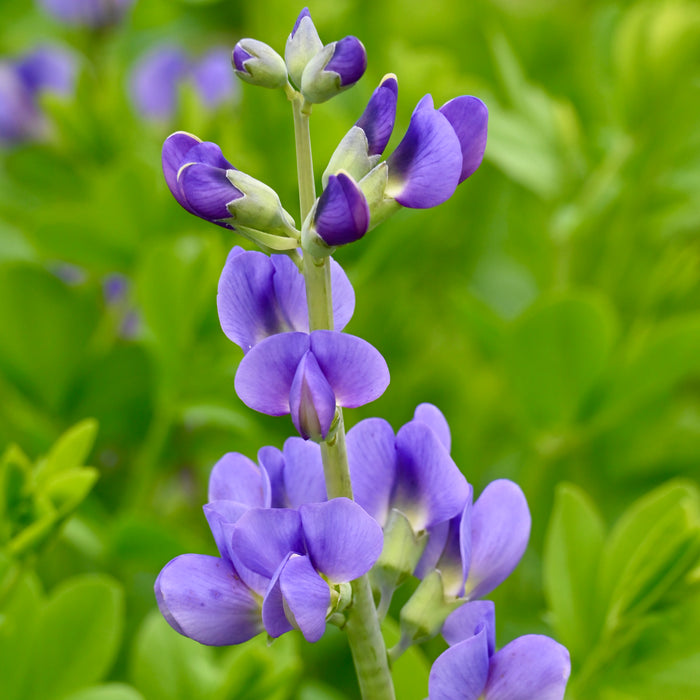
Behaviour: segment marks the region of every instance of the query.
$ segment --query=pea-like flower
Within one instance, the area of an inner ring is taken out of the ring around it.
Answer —
[[[217,301],[220,322],[225,335],[246,353],[256,344],[270,335],[292,331],[309,332],[309,327],[305,280],[298,268],[287,255],[267,255],[254,251],[245,251],[238,246],[231,249],[219,281]],[[342,330],[349,321],[354,311],[355,299],[353,288],[344,271],[336,262],[331,261],[331,283],[335,329]]]
[[[366,404],[382,395],[389,382],[389,373],[385,360],[377,350],[360,338],[335,331],[316,330],[309,333],[286,333],[270,336],[253,347],[244,357],[239,366],[235,380],[235,388],[242,401],[252,409],[274,416],[291,414],[294,425],[304,439],[324,440],[329,434],[337,406],[353,408]]]
[[[203,106],[209,110],[213,110],[224,103],[233,101],[237,95],[237,86],[230,69],[228,49],[216,48],[210,50],[199,59],[193,60],[182,48],[172,45],[157,46],[138,60],[131,73],[129,87],[131,99],[139,114],[150,120],[168,120],[174,117],[177,110],[179,93],[183,85],[188,84],[193,87]]]
[[[533,700],[563,700],[570,671],[570,658],[567,649],[552,639],[542,635],[527,635],[517,638],[498,651],[495,651],[495,619],[493,602],[488,601],[466,603],[449,616],[443,629],[443,635],[451,647],[437,658],[432,667],[429,678],[429,700]]]
[[[263,183],[236,169],[224,156],[219,146],[211,142],[203,142],[195,136],[186,132],[180,131],[169,136],[164,143],[162,154],[163,171],[167,184],[176,200],[191,213],[221,226],[235,230],[268,248],[277,249],[293,249],[297,246],[293,219],[282,207],[277,193]]]

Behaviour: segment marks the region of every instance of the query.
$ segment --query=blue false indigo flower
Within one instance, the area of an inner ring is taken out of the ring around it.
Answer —
[[[194,135],[180,131],[169,136],[164,143],[162,154],[163,169],[166,182],[174,197],[190,213],[227,228],[238,231],[256,242],[275,249],[291,249],[296,247],[294,220],[282,207],[278,195],[265,184],[235,169],[223,155],[219,146],[210,142],[203,142]]]
[[[432,667],[429,678],[429,700],[547,700],[563,700],[570,671],[570,658],[567,649],[550,638],[542,635],[527,635],[517,638],[498,651],[495,651],[495,619],[493,602],[488,601],[466,603],[449,616],[443,629],[443,634],[451,647],[437,658]]]
[[[131,74],[129,88],[131,98],[137,110],[143,117],[153,120],[170,120],[177,111],[180,90],[183,85],[189,82],[207,109],[214,110],[220,105],[233,99],[237,93],[237,86],[231,74],[229,63],[229,54],[227,49],[215,48],[206,53],[199,61],[193,61],[181,48],[174,46],[160,46],[145,54],[134,67]]]
[[[370,212],[366,198],[352,177],[342,171],[337,175],[330,175],[327,185],[310,214],[302,229],[302,247],[315,257],[323,257],[331,254],[335,247],[359,240],[369,228]]]
[[[370,418],[360,422],[347,432],[347,453],[355,500],[382,525],[386,523],[393,508],[405,516],[416,534],[454,517],[462,512],[470,494],[470,487],[437,434],[426,422],[414,419],[402,427],[396,435],[387,421],[377,418]]]
[[[85,26],[93,28],[100,28],[118,23],[135,0],[40,0],[40,3],[45,10],[56,19],[65,24],[72,26]]]
[[[239,366],[235,379],[235,388],[242,401],[252,409],[274,416],[291,414],[294,425],[304,439],[325,440],[329,434],[337,406],[353,408],[370,402],[382,395],[389,382],[389,373],[385,360],[377,350],[360,338],[335,331],[317,330],[310,333],[285,333],[271,336],[254,346],[244,357]]]
[[[239,41],[234,48],[231,59],[234,72],[244,81],[255,85],[272,89],[284,87],[288,83],[287,67],[282,57],[269,46],[263,42],[253,39],[246,38]]]
[[[49,134],[50,126],[39,104],[39,99],[44,92],[67,97],[74,92],[77,73],[77,62],[75,56],[65,49],[49,46],[42,46],[14,60],[5,60],[0,63],[0,143],[9,144],[45,138]]]
[[[312,58],[324,48],[311,18],[308,8],[304,8],[299,15],[287,40],[285,50],[285,60],[290,79],[298,89],[301,85],[302,75],[307,65]]]
[[[305,280],[298,268],[287,255],[267,255],[254,251],[245,251],[239,247],[234,247],[228,257],[219,281],[217,303],[220,322],[225,335],[246,353],[256,344],[270,335],[292,331],[309,332],[309,327]],[[331,261],[331,283],[335,328],[340,331],[347,325],[354,311],[355,299],[353,288],[344,271],[335,261]]]
[[[343,138],[331,157],[322,179],[324,188],[327,184],[329,176],[344,170],[358,182],[377,164],[390,138],[395,122],[398,88],[396,77],[392,74],[387,74],[372,95],[361,117]]]
[[[360,40],[353,36],[347,36],[340,40],[324,46],[307,64],[301,78],[301,91],[308,103],[321,103],[327,101],[341,92],[353,86],[364,74],[367,64],[366,50]]]

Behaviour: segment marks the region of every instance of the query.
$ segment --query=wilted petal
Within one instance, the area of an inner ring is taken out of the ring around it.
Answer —
[[[491,601],[473,601],[464,604],[447,617],[442,630],[442,636],[449,645],[453,646],[475,635],[480,627],[484,628],[487,636],[489,657],[493,654],[495,649],[495,604]]]
[[[355,124],[365,132],[368,142],[368,155],[380,155],[384,150],[389,140],[394,127],[398,93],[398,85],[395,74],[387,74],[373,93],[364,112]]]
[[[333,331],[317,330],[310,334],[311,349],[335,394],[337,404],[344,407],[355,408],[370,402],[382,395],[389,383],[389,372],[385,360],[375,348],[361,338]]]
[[[299,363],[309,348],[309,335],[302,333],[285,333],[266,338],[255,346],[245,355],[240,364],[235,377],[235,388],[238,395],[245,404],[254,410],[274,416],[281,416],[290,412],[289,397],[291,387]]]
[[[482,628],[473,636],[448,649],[437,658],[431,669],[429,677],[429,700],[476,700],[480,698],[485,687],[489,671],[489,660],[487,638],[486,631]],[[532,696],[530,700],[535,698],[540,696]]]
[[[530,700],[535,697],[539,700],[563,700],[570,671],[570,658],[567,649],[550,638],[542,635],[525,635],[514,640],[496,653],[491,660],[491,666],[484,696],[486,700]]]
[[[329,246],[337,246],[353,242],[361,238],[366,232],[369,226],[369,207],[363,193],[353,179],[346,174],[341,172],[337,175],[330,175],[327,185],[320,198],[315,212],[314,225],[317,232]]]
[[[423,403],[418,405],[414,413],[414,420],[427,424],[436,434],[448,452],[450,452],[451,446],[451,435],[449,426],[442,412],[435,406],[429,403]]]
[[[379,418],[372,418],[361,421],[349,430],[346,437],[348,461],[354,497],[355,501],[383,526],[386,522],[390,508],[390,501],[397,470],[396,460],[395,437],[393,430],[388,422]]]
[[[317,573],[307,556],[292,555],[280,573],[280,588],[287,610],[293,618],[293,625],[301,631],[306,641],[313,643],[319,640],[325,632],[326,615],[330,604],[330,592],[329,585]]]
[[[267,473],[251,460],[240,453],[227,453],[213,467],[209,477],[208,501],[225,500],[236,501],[251,507],[270,507],[270,482]]]
[[[298,512],[292,509],[250,509],[238,521],[232,530],[232,552],[234,564],[243,577],[242,567],[270,578],[289,552],[305,554],[302,535],[301,520]]]
[[[230,218],[230,213],[226,205],[244,195],[231,184],[226,175],[226,171],[221,168],[202,163],[190,163],[184,165],[178,173],[178,180],[183,194],[192,212],[202,218],[213,221]]]
[[[202,142],[199,138],[189,133],[183,131],[179,131],[172,134],[165,140],[162,151],[162,164],[164,176],[167,184],[171,192],[180,205],[192,213],[194,213],[185,198],[180,185],[177,180],[178,171],[189,151]]]
[[[322,502],[327,500],[327,496],[320,446],[314,442],[292,437],[286,440],[284,444],[284,485],[289,506],[296,509],[304,503]]]
[[[480,598],[494,589],[508,577],[520,560],[527,546],[530,532],[531,519],[526,499],[521,489],[514,482],[503,479],[489,483],[473,506],[472,517],[472,546],[471,563],[466,590],[467,596],[472,599]]]
[[[447,200],[453,193],[459,181],[462,164],[461,148],[459,140],[448,119],[438,111],[426,107],[425,103],[419,103],[411,118],[408,129],[404,137],[387,161],[389,169],[389,181],[386,193],[405,207],[418,208],[427,208],[436,206]]]
[[[453,128],[460,142],[462,155],[462,167],[459,182],[463,181],[473,173],[480,165],[483,159],[487,138],[488,110],[481,100],[472,96],[461,96],[451,100],[441,107],[439,111],[446,116]]]
[[[340,85],[345,87],[353,84],[361,78],[365,71],[367,64],[367,60],[366,51],[362,43],[357,37],[351,36],[347,36],[336,42],[332,57],[325,67],[324,71],[332,71],[336,73],[340,76]]]
[[[190,73],[190,61],[183,50],[174,46],[161,46],[149,52],[141,58],[133,68],[130,81],[130,92],[134,105],[143,116],[153,119],[167,119],[173,117],[177,108],[178,90],[179,85]]]
[[[291,418],[296,428],[304,439],[322,440],[327,436],[336,411],[336,400],[333,390],[319,366],[313,353],[309,351],[301,358],[290,389],[289,399]]]
[[[323,574],[333,583],[349,582],[367,573],[379,557],[383,543],[382,530],[378,523],[357,504],[346,498],[336,498],[324,503],[306,504],[302,505],[299,510],[308,551],[314,567]]]
[[[242,643],[258,634],[262,629],[259,605],[251,591],[241,582],[232,566],[225,560],[205,555],[185,554],[170,561],[160,573],[155,583],[155,594],[161,612],[172,627],[178,632],[203,644],[219,646]]]
[[[399,430],[396,440],[398,459],[398,466],[395,492],[392,498],[392,505],[404,513],[416,532],[456,516],[463,510],[469,494],[469,487],[465,479],[433,430],[421,422],[411,421]]]

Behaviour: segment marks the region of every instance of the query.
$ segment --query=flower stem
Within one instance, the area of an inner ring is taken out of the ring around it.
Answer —
[[[368,575],[364,575],[352,582],[353,599],[345,625],[363,700],[396,700],[389,667],[386,648],[382,635]],[[331,288],[330,258],[316,258],[304,252],[302,270],[305,278],[310,330],[334,330]],[[302,225],[315,203],[315,186],[309,127],[309,109],[300,95],[287,92],[293,108],[301,219]],[[335,429],[328,441],[320,444],[328,497],[353,497],[348,465],[342,409],[338,406]]]

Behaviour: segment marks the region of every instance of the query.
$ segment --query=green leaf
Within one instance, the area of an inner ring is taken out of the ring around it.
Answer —
[[[64,698],[63,700],[144,700],[143,696],[132,687],[121,683],[111,683],[83,689]]]
[[[98,424],[94,419],[86,419],[67,430],[54,444],[46,458],[37,466],[37,479],[41,480],[60,472],[84,465],[87,458],[93,446],[97,434]]]
[[[601,621],[596,596],[599,563],[604,543],[605,529],[600,514],[585,493],[572,484],[563,484],[557,487],[553,512],[546,537],[544,553],[543,572],[545,593],[551,613],[551,622],[557,637],[569,650],[573,657],[582,658],[594,644],[600,631]]]
[[[97,469],[89,467],[83,467],[66,472],[58,474],[46,482],[42,491],[51,501],[57,512],[57,517],[64,517],[74,510],[86,497],[98,479],[100,474]]]
[[[134,685],[148,700],[210,700],[214,691],[221,681],[221,672],[214,664],[211,649],[181,635],[174,631],[163,618],[158,610],[154,610],[146,618],[138,633],[133,649],[131,663],[131,678]]]
[[[99,575],[86,575],[70,579],[61,585],[53,594],[42,612],[33,650],[36,663],[30,683],[31,692],[26,697],[47,698],[57,698],[99,681],[106,675],[114,660],[121,639],[124,610],[122,587],[110,577]]]
[[[614,337],[614,317],[606,303],[595,297],[580,295],[572,295],[548,300],[527,312],[513,325],[506,351],[506,361],[512,384],[524,414],[535,427],[541,429],[554,429],[563,427],[574,421],[586,395],[592,388],[605,367]]]

